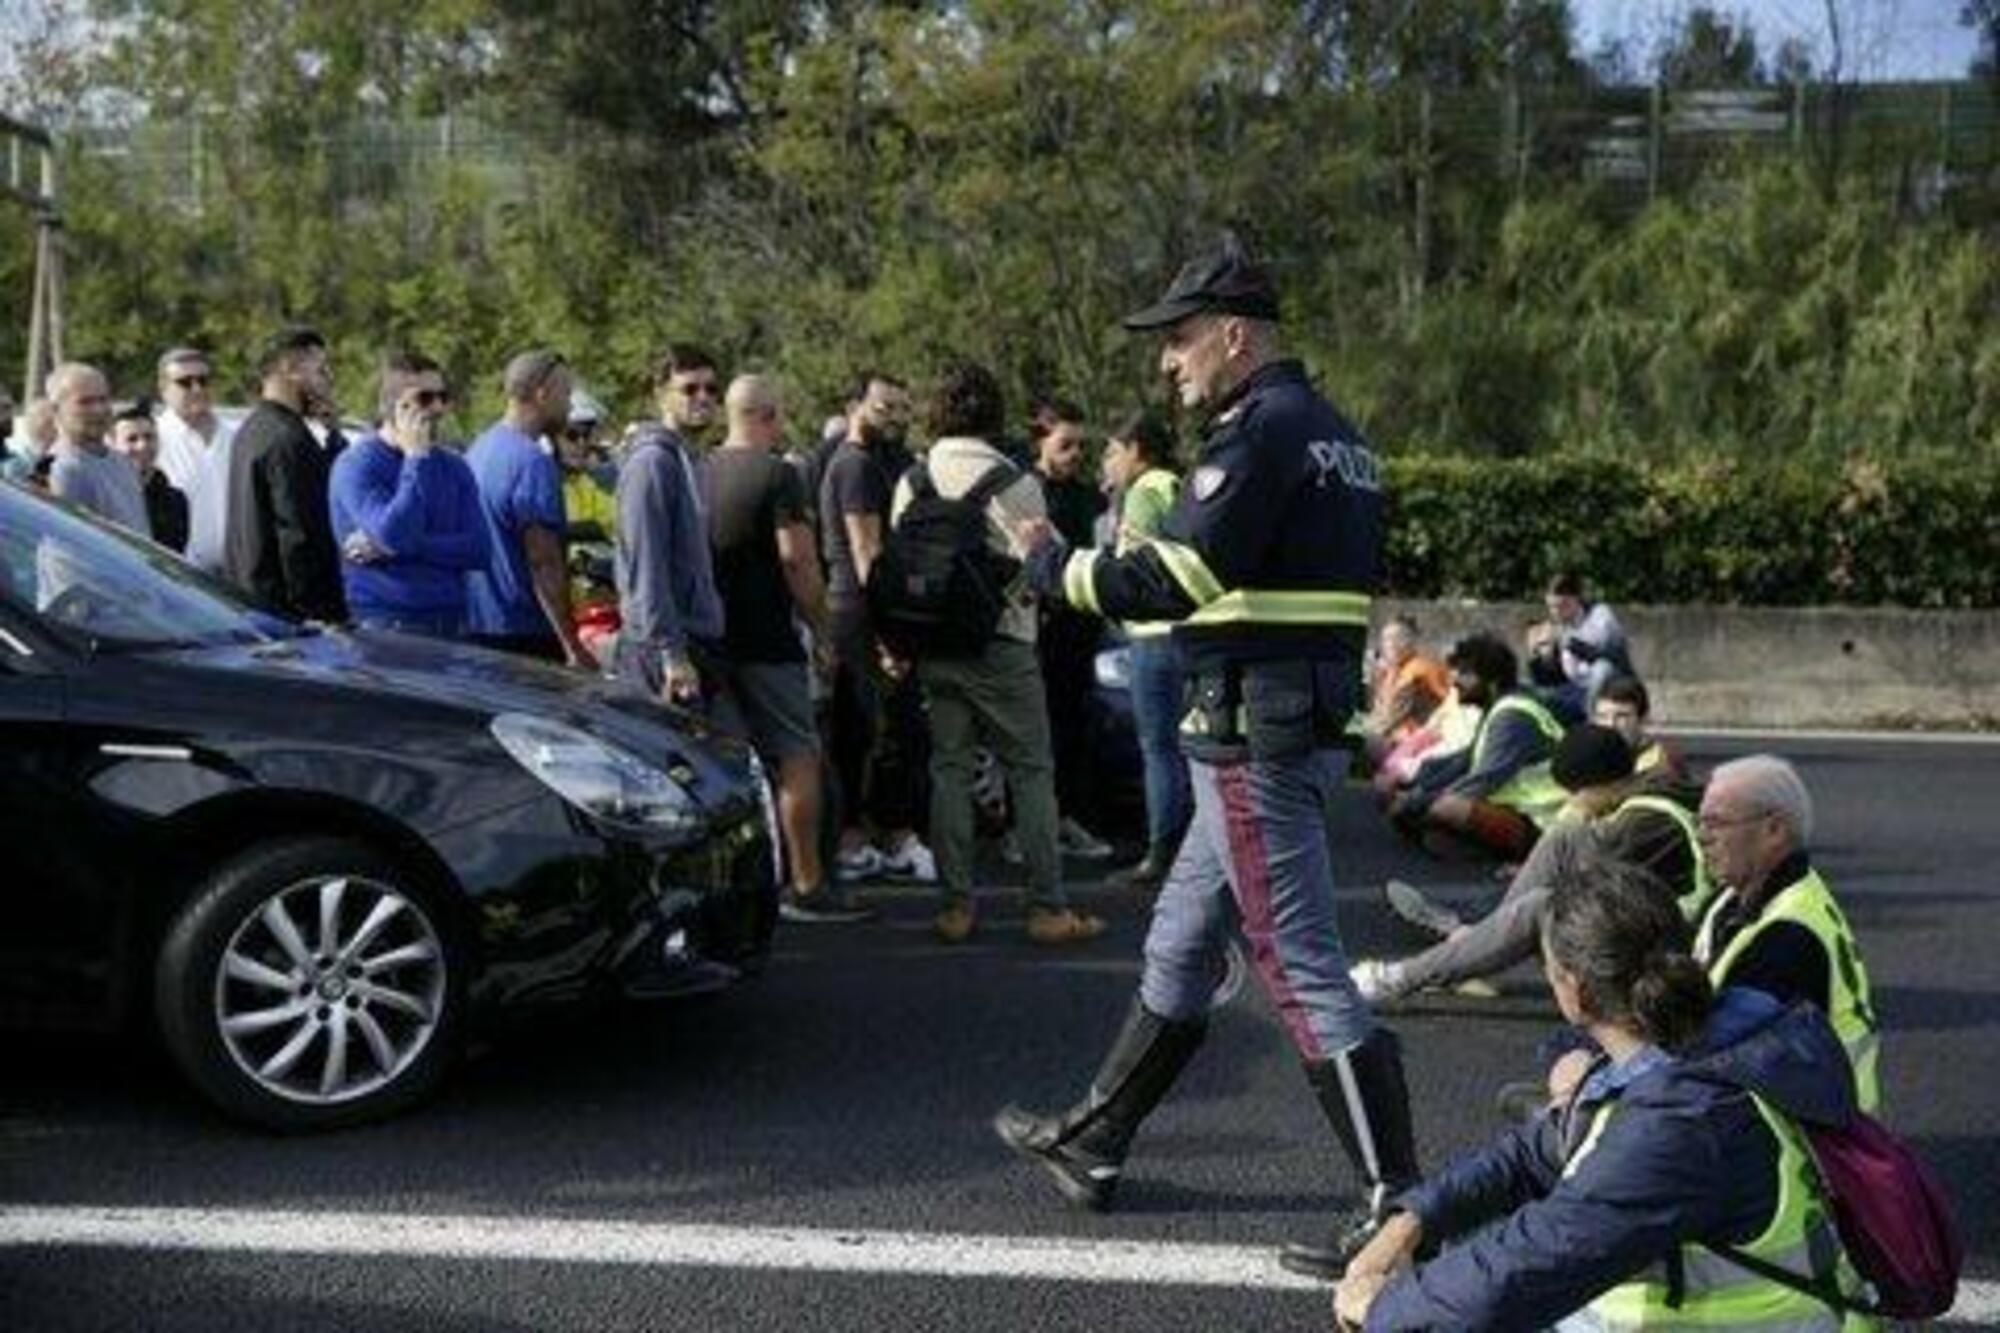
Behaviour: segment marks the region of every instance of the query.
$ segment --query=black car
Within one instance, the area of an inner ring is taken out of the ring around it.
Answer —
[[[0,981],[0,1023],[46,1027],[110,1027],[150,1014],[179,1068],[228,1113],[277,1129],[318,1129],[391,1114],[434,1090],[466,1035],[501,1014],[610,992],[649,997],[715,988],[759,966],[778,915],[772,804],[763,773],[747,749],[685,716],[595,679],[491,653],[407,637],[304,627],[263,612],[158,548],[8,484],[0,484]]]

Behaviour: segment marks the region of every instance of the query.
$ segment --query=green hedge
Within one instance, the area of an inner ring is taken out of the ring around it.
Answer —
[[[1756,466],[1715,458],[1650,467],[1597,458],[1553,456],[1520,460],[1405,457],[1388,460],[1391,514],[1388,561],[1390,591],[1405,597],[1535,598],[1552,570],[1573,569],[1607,599],[1629,602],[1794,605],[1844,604],[1966,608],[2000,606],[2000,477],[1994,470],[1946,460],[1849,461],[1845,466]]]

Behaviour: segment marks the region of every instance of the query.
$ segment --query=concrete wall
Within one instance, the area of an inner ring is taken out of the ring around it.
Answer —
[[[1619,605],[1617,611],[1632,640],[1635,661],[1653,695],[1655,716],[1664,725],[1982,730],[2000,730],[2000,613],[1833,608],[1801,609]],[[1440,653],[1458,636],[1481,628],[1499,632],[1520,652],[1522,624],[1543,614],[1540,603],[1389,602],[1384,607],[1416,615],[1426,642]]]

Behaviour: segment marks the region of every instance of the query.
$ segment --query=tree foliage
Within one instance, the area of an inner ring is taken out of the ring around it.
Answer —
[[[566,348],[617,406],[640,409],[647,358],[667,338],[692,338],[787,381],[801,420],[831,408],[851,368],[876,363],[917,375],[952,350],[994,363],[1018,396],[1060,388],[1104,420],[1156,388],[1151,344],[1121,334],[1118,315],[1153,296],[1179,259],[1223,225],[1249,236],[1284,287],[1287,341],[1392,455],[1814,458],[1956,456],[1991,464],[2000,447],[2000,262],[1984,219],[1912,212],[1870,177],[1826,183],[1785,162],[1730,166],[1637,212],[1600,188],[1525,181],[1497,157],[1520,125],[1451,120],[1444,99],[1464,93],[1498,109],[1528,90],[1588,82],[1559,0],[1482,0],[1448,7],[1373,0],[815,0],[498,0],[351,0],[100,0],[96,12],[120,38],[88,82],[142,132],[161,120],[201,127],[188,153],[149,160],[97,137],[70,157],[71,352],[101,358],[134,390],[165,342],[204,341],[239,373],[256,338],[278,320],[311,319],[334,335],[350,402],[366,402],[366,366],[386,347],[412,341],[441,357],[484,414],[506,355],[536,341]],[[1692,10],[1672,77],[1700,82],[1759,71],[1755,42],[1733,19]],[[417,116],[461,117],[511,136],[504,163],[401,145],[393,131]],[[25,230],[0,233],[0,291],[26,309]],[[21,330],[5,328],[0,353],[18,361]]]

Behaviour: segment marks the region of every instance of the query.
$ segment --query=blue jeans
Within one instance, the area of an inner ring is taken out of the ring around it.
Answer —
[[[1160,847],[1177,843],[1191,816],[1192,800],[1188,767],[1179,745],[1179,726],[1185,711],[1181,658],[1168,635],[1134,637],[1130,643],[1130,694],[1136,732],[1142,759],[1149,846]]]

